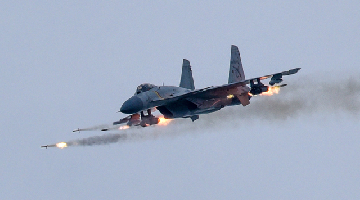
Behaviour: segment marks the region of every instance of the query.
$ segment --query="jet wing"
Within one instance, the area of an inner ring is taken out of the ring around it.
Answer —
[[[225,89],[229,89],[235,88],[240,86],[244,86],[251,83],[252,81],[263,80],[270,78],[271,78],[270,85],[273,80],[276,84],[276,80],[282,81],[282,76],[287,75],[291,75],[296,73],[302,68],[294,68],[296,69],[291,69],[287,71],[285,71],[278,73],[272,74],[245,80],[237,82],[214,87],[206,88],[192,92],[192,97],[199,97],[197,98],[204,96],[204,97],[210,94],[216,94],[217,91],[222,91]],[[190,94],[189,92],[187,95]]]
[[[264,80],[270,78],[272,78],[281,79],[283,75],[291,75],[296,73],[302,68],[296,68],[294,69],[290,69],[290,70],[263,76],[245,80],[228,84],[223,85],[221,86],[209,87],[193,91],[177,96],[160,100],[156,100],[151,102],[151,103],[153,107],[165,105],[173,102],[188,98],[215,98],[220,96],[222,92],[220,92],[228,89],[230,89],[229,90],[240,86],[244,86],[248,84],[252,81],[260,80]]]
[[[267,75],[260,77],[249,79],[242,81],[229,84],[227,85],[234,85],[242,83],[246,84],[250,84],[250,81],[259,79],[262,80],[278,76],[289,75],[291,75],[296,73],[302,68],[294,68],[296,69],[291,69],[287,71],[285,71],[278,73]]]

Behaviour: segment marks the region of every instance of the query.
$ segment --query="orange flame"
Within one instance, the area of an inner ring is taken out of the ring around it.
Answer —
[[[65,142],[59,142],[61,143],[56,143],[56,147],[60,148],[61,149],[65,148],[66,146],[67,148],[67,143]]]
[[[268,91],[266,92],[261,93],[260,95],[271,96],[274,94],[278,94],[280,90],[280,88],[281,87],[277,86],[270,87],[272,86],[268,87]]]
[[[159,121],[158,125],[166,126],[167,125],[173,120],[171,119],[166,119],[163,117],[159,117]]]
[[[119,130],[124,130],[130,128],[130,126],[126,125],[125,126],[121,126],[120,125]]]

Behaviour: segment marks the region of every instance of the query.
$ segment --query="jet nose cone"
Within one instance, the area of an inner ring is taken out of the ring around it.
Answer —
[[[120,109],[121,112],[125,114],[133,114],[142,110],[143,107],[143,103],[139,97],[135,96],[132,97],[123,103],[122,107]]]

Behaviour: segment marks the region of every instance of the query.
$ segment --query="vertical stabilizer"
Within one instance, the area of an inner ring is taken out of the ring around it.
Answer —
[[[245,80],[245,76],[241,61],[240,53],[238,47],[234,45],[232,45],[231,48],[231,55],[230,66],[228,83],[232,83],[237,82],[244,80]]]
[[[194,80],[192,76],[192,72],[191,68],[190,63],[188,60],[184,59],[183,58],[182,72],[180,84],[179,86],[185,88],[193,90],[195,89],[194,82]]]

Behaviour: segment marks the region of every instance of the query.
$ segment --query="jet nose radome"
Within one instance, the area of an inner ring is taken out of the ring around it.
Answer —
[[[136,96],[134,96],[132,97],[123,103],[122,107],[120,109],[121,112],[125,114],[133,114],[142,110],[143,106],[143,104],[140,98]]]

